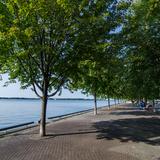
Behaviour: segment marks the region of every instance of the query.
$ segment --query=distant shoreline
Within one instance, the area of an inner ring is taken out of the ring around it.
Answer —
[[[38,100],[41,98],[32,98],[18,97],[0,97],[0,99],[4,100],[2,99],[15,100]],[[86,98],[49,98],[49,100],[94,100],[92,99],[87,98],[89,99]],[[99,100],[105,100],[103,99],[96,99]]]

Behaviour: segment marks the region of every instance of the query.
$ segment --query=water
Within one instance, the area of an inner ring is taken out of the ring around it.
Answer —
[[[11,126],[23,123],[31,122],[32,121],[36,122],[40,119],[41,107],[41,102],[40,100],[20,99],[0,99],[0,128],[8,127]],[[93,108],[94,104],[93,100],[49,100],[47,110],[47,117],[49,117],[61,115],[78,111],[80,111],[88,109]],[[107,101],[101,100],[99,100],[98,103],[98,107],[108,105]],[[113,104],[113,101],[111,101],[111,104]]]

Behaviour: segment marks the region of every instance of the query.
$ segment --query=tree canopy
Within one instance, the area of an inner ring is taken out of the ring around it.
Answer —
[[[125,51],[126,56],[125,59],[126,65],[125,69],[126,73],[125,76],[127,80],[128,88],[128,94],[130,98],[141,98],[152,99],[160,97],[159,83],[160,67],[160,60],[159,43],[160,39],[159,32],[159,19],[160,13],[159,15],[158,9],[160,9],[160,2],[153,0],[146,1],[146,0],[138,1],[133,3],[129,11],[126,19],[127,19],[125,26],[122,33],[123,37],[123,48]]]
[[[74,28],[76,22],[75,18],[78,13],[75,9],[77,4],[73,1],[69,1],[37,0],[38,1],[32,0],[27,1],[15,0],[5,1],[1,2],[1,10],[4,12],[1,12],[0,34],[1,36],[0,41],[2,53],[4,52],[3,59],[5,59],[5,63],[2,71],[9,74],[11,80],[18,79],[21,83],[22,88],[25,88],[31,86],[36,95],[42,99],[42,106],[41,129],[40,131],[42,136],[45,135],[45,127],[46,111],[47,101],[48,97],[54,96],[58,92],[60,92],[63,86],[67,83],[71,73],[75,70],[74,66],[77,60],[76,55],[72,50],[72,39],[75,33]]]

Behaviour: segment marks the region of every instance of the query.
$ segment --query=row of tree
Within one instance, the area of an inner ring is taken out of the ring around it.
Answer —
[[[159,88],[160,84],[158,80],[160,75],[160,63],[159,40],[160,36],[159,31],[160,27],[159,22],[160,15],[158,11],[160,4],[157,0],[143,0],[134,2],[122,0],[89,0],[20,0],[0,0],[0,65],[2,73],[8,73],[10,78],[10,83],[18,79],[21,83],[22,88],[31,87],[37,96],[41,98],[42,102],[42,110],[40,128],[40,135],[45,137],[46,111],[48,98],[62,92],[62,88],[67,88],[71,90],[81,89],[84,93],[93,95],[95,100],[95,108],[94,113],[97,114],[96,97],[108,99],[113,98],[141,99],[139,98],[152,99],[159,98],[160,94]]]
[[[127,98],[140,99],[144,98],[147,103],[147,100],[152,100],[160,98],[160,80],[159,82],[160,74],[160,44],[159,46],[160,38],[160,33],[159,35],[160,27],[160,13],[158,12],[160,8],[160,2],[155,0],[140,0],[142,1],[137,1],[128,9],[128,13],[126,17],[126,22],[124,23],[124,27],[121,33],[123,39],[122,50],[124,54],[125,59],[124,68],[125,73],[124,76],[127,84],[126,88],[128,92],[125,92]]]

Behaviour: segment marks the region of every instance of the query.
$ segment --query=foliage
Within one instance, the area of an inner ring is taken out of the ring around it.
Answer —
[[[4,59],[5,61],[3,68],[3,73],[9,72],[10,80],[17,79],[21,82],[22,89],[31,86],[34,91],[38,97],[42,98],[42,114],[41,121],[43,129],[43,133],[41,135],[45,135],[45,127],[46,111],[47,101],[48,97],[53,96],[58,92],[60,92],[63,86],[67,83],[71,73],[75,70],[76,61],[76,54],[74,54],[72,46],[72,41],[75,34],[73,29],[75,25],[75,18],[78,13],[76,9],[77,4],[76,1],[69,1],[59,0],[55,1],[51,0],[31,0],[27,1],[17,0],[8,0],[4,1],[1,1],[0,10],[0,36],[1,60]]]
[[[122,42],[124,43],[123,47],[126,53],[125,62],[126,68],[125,72],[125,76],[127,81],[127,93],[130,98],[135,98],[137,99],[142,98],[151,99],[160,97],[159,87],[160,85],[159,81],[160,69],[160,54],[159,50],[160,34],[159,36],[160,25],[159,21],[160,15],[158,11],[160,9],[160,5],[159,1],[153,0],[145,1],[147,0],[143,0],[133,3],[127,18],[127,22],[125,25],[123,32],[123,39],[126,39]]]
[[[85,3],[89,7],[82,7],[84,8],[81,13],[80,22],[77,28],[79,29],[77,33],[76,39],[74,43],[74,50],[81,53],[82,58],[78,66],[79,70],[77,74],[73,79],[73,83],[72,87],[77,89],[78,88],[82,89],[84,93],[93,95],[96,91],[98,97],[106,97],[107,94],[110,94],[110,96],[115,96],[115,94],[118,94],[118,67],[120,62],[119,57],[117,53],[117,42],[115,42],[115,38],[118,31],[117,31],[121,26],[128,4],[124,1],[117,2],[117,1],[110,0],[108,1],[96,1]]]

